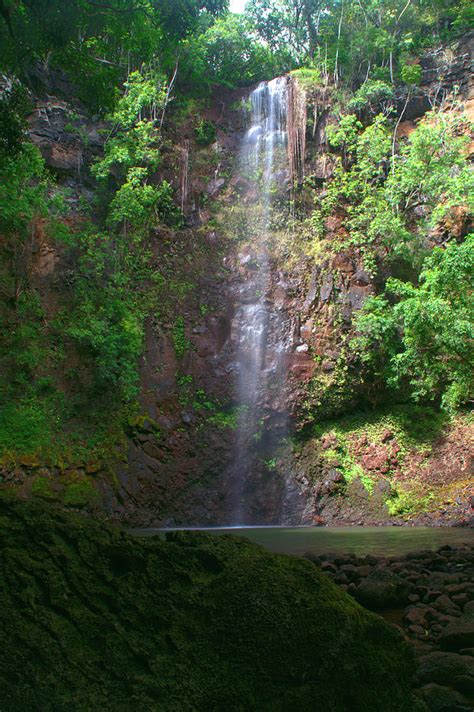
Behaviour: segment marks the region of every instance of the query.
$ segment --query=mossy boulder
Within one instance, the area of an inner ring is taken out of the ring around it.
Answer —
[[[410,682],[414,667],[412,655],[397,629],[364,609],[326,578],[311,562],[299,558],[271,554],[245,540],[229,536],[182,533],[163,539],[136,539],[109,525],[66,512],[49,503],[0,497],[0,628],[3,636],[0,647],[1,712],[40,709],[45,712],[94,710],[124,712],[236,711],[407,712],[411,709]]]

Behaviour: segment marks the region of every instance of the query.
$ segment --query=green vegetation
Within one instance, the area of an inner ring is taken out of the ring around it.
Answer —
[[[385,81],[375,79],[366,81],[355,93],[348,103],[348,107],[349,111],[360,111],[367,108],[371,111],[378,109],[385,104],[389,104],[394,95],[393,87]]]
[[[167,539],[134,539],[114,527],[62,511],[46,503],[18,502],[0,497],[2,576],[0,580],[0,624],[6,639],[0,650],[0,681],[5,709],[40,708],[46,712],[56,710],[113,709],[121,712],[133,708],[168,711],[193,708],[197,710],[224,709],[244,709],[284,709],[313,710],[315,698],[322,709],[343,712],[350,705],[354,712],[408,712],[413,709],[410,688],[414,667],[413,653],[395,628],[356,603],[306,559],[271,554],[239,537],[176,533]],[[297,610],[287,603],[298,600]]]
[[[362,362],[368,363],[394,387],[406,387],[414,400],[441,400],[442,407],[452,413],[461,405],[471,400],[474,394],[474,379],[472,367],[474,354],[474,235],[470,235],[459,245],[451,241],[444,249],[435,248],[425,261],[417,285],[393,279],[387,281],[385,296],[374,297],[368,300],[358,318],[356,325],[361,335],[352,343],[360,350]],[[395,303],[388,302],[388,298],[396,298]]]
[[[216,135],[216,131],[215,126],[212,122],[202,119],[198,123],[195,129],[195,134],[196,142],[201,145],[206,146],[210,144],[215,141]]]
[[[383,497],[388,513],[392,516],[412,516],[428,510],[442,496],[421,477],[423,468],[420,462],[427,462],[433,446],[456,423],[447,415],[430,406],[406,404],[363,411],[311,426],[295,443],[296,449],[304,453],[305,442],[312,443],[319,454],[324,470],[335,468],[342,474],[347,485],[359,480],[371,496],[377,492],[376,486],[381,482],[387,482],[391,485],[384,489]]]
[[[291,76],[295,78],[300,86],[305,90],[309,90],[314,88],[321,84],[322,79],[320,70],[314,67],[301,67],[290,72]]]
[[[173,330],[172,334],[175,351],[178,360],[181,360],[190,346],[190,343],[185,334],[185,327],[184,318],[180,315],[176,320]]]
[[[419,71],[411,68],[416,65],[416,59],[424,48],[439,41],[448,41],[471,26],[473,17],[472,8],[467,0],[428,4],[423,2],[406,3],[402,0],[389,0],[383,3],[373,0],[362,4],[356,0],[334,0],[324,3],[319,0],[253,0],[247,4],[246,13],[259,37],[265,41],[276,55],[285,58],[286,64],[296,66],[309,65],[318,69],[324,81],[342,82],[356,88],[364,83],[367,79],[393,83],[399,79],[409,84],[417,84]]]
[[[352,245],[361,251],[369,269],[376,270],[378,260],[402,259],[416,265],[426,253],[430,232],[441,228],[449,210],[466,205],[472,200],[473,180],[465,149],[468,138],[463,133],[463,119],[448,112],[428,114],[412,133],[397,154],[393,153],[393,131],[384,115],[378,115],[372,124],[364,128],[353,114],[343,116],[338,124],[328,128],[328,137],[332,146],[340,151],[333,177],[328,183],[324,197],[318,201],[311,222],[318,237],[324,236],[324,219],[335,211],[341,211],[344,217],[343,226],[349,235],[340,242],[340,249]]]

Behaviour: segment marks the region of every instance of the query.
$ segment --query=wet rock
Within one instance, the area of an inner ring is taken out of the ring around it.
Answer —
[[[465,648],[469,648],[474,646],[474,615],[462,615],[460,618],[449,623],[444,629],[439,638],[440,647],[445,650],[451,650],[456,651]]]
[[[474,617],[474,600],[465,604],[463,611],[464,614],[469,616]]]
[[[299,353],[307,353],[309,350],[309,348],[308,344],[304,343],[296,347],[296,352]]]
[[[352,286],[348,291],[348,298],[352,308],[355,310],[361,309],[368,295],[368,291],[367,287],[357,286]]]
[[[370,276],[366,271],[362,269],[358,269],[355,274],[354,276],[354,280],[358,285],[365,286],[369,285],[371,280],[370,281]]]
[[[404,618],[408,623],[426,628],[428,624],[428,621],[433,619],[433,615],[434,611],[432,609],[419,606],[411,606],[405,611]]]
[[[423,602],[427,604],[432,603],[432,602],[437,600],[442,594],[443,593],[439,590],[428,590],[424,597],[423,598]]]
[[[361,582],[357,588],[355,594],[356,599],[363,605],[371,610],[378,611],[389,608],[394,608],[406,603],[408,595],[413,587],[396,574],[385,568],[380,568],[371,572],[368,577]]]
[[[466,675],[460,675],[456,677],[455,683],[458,690],[471,699],[474,699],[474,677]]]
[[[469,702],[458,692],[447,687],[442,686],[435,683],[429,683],[421,688],[418,692],[428,707],[431,712],[445,712],[448,710],[458,710],[460,705],[464,705]]]
[[[442,612],[450,613],[457,608],[450,598],[445,594],[443,594],[432,603],[433,607]]]
[[[420,664],[415,676],[415,681],[419,684],[434,682],[440,685],[447,685],[456,687],[456,679],[459,677],[474,677],[474,660],[471,656],[461,655],[456,653],[436,651],[420,658]]]
[[[226,181],[222,178],[219,178],[212,180],[207,184],[206,189],[206,193],[212,198],[216,196],[224,185]]]
[[[337,571],[337,567],[332,563],[328,561],[323,561],[321,565],[321,569],[322,569],[324,573],[334,573],[334,575]]]
[[[320,301],[324,303],[328,301],[332,293],[334,283],[332,274],[327,274],[322,283],[320,291]]]

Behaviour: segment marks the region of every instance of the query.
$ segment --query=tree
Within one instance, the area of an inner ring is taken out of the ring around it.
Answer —
[[[352,343],[364,361],[372,366],[379,375],[383,373],[389,385],[400,388],[406,387],[414,401],[440,399],[443,409],[452,412],[474,397],[474,375],[472,367],[474,360],[474,234],[470,234],[462,244],[451,242],[444,248],[435,248],[430,256],[425,259],[418,286],[395,279],[388,279],[385,296],[371,298],[366,303],[357,320],[358,337]]]

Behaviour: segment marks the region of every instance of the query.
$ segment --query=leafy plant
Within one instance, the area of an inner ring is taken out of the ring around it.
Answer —
[[[343,116],[338,125],[327,129],[330,144],[341,151],[342,155],[337,162],[332,180],[327,185],[322,199],[316,201],[313,221],[319,237],[323,236],[324,219],[337,209],[342,210],[347,236],[341,246],[351,244],[362,250],[368,263],[375,263],[374,257],[377,251],[386,259],[401,258],[416,265],[425,254],[424,245],[427,231],[436,229],[455,206],[469,205],[474,178],[468,164],[465,150],[466,140],[462,128],[462,120],[454,115],[431,111],[411,134],[398,153],[393,154],[393,140],[387,117],[379,114],[365,130],[354,115]]]
[[[389,84],[381,80],[373,79],[369,79],[358,89],[348,103],[348,111],[359,111],[366,109],[372,111],[381,105],[387,105],[393,99],[394,93],[393,87]]]
[[[474,391],[472,364],[474,360],[474,298],[474,235],[470,235],[462,244],[449,243],[445,249],[437,248],[426,259],[421,273],[419,286],[393,279],[387,281],[387,296],[373,297],[367,301],[357,320],[357,327],[361,335],[352,344],[361,351],[361,359],[377,364],[376,369],[383,372],[389,384],[396,387],[406,386],[414,400],[433,400],[440,397],[443,409],[452,412],[472,398]],[[387,300],[388,295],[393,295],[399,300],[392,304]]]
[[[422,76],[422,70],[420,65],[415,63],[403,65],[401,69],[401,77],[403,82],[410,85],[417,86],[420,84]]]
[[[215,126],[212,122],[205,119],[201,119],[198,123],[195,129],[195,138],[197,143],[201,145],[206,146],[214,142],[216,138],[216,131]]]

